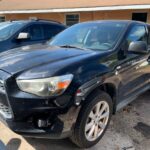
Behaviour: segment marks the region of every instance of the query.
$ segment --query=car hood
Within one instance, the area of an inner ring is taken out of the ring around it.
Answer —
[[[62,60],[68,59],[72,57],[77,57],[82,55],[86,55],[93,52],[93,51],[88,50],[84,50],[72,48],[70,49],[68,48],[52,47],[48,45],[36,44],[38,45],[26,46],[14,49],[4,52],[0,54],[0,69],[11,74],[16,74],[14,73],[22,72],[26,70],[31,69],[34,67],[37,67],[41,65],[46,64],[53,62],[58,62]]]

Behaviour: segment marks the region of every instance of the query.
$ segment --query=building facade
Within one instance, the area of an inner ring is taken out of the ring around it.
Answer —
[[[80,22],[95,20],[117,19],[130,20],[137,20],[146,22],[150,23],[150,1],[148,0],[132,0],[132,2],[128,0],[125,1],[127,2],[121,2],[121,0],[115,0],[112,2],[107,0],[105,3],[100,1],[101,0],[94,0],[89,3],[89,1],[83,0],[55,0],[56,2],[52,0],[36,0],[36,4],[28,0],[24,1],[25,2],[18,0],[0,0],[0,22],[7,20],[29,19],[33,19],[37,18],[42,19],[53,20],[58,21],[65,24],[69,26],[74,24]]]

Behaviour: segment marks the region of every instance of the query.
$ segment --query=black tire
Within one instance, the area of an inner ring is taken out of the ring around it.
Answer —
[[[75,125],[71,139],[71,141],[77,145],[78,147],[83,148],[89,148],[93,146],[98,143],[103,136],[110,122],[112,114],[113,107],[112,100],[108,94],[102,91],[98,90],[96,90],[86,99],[84,104],[83,105],[81,109]],[[100,137],[98,137],[95,141],[91,141],[93,142],[87,140],[84,131],[85,131],[85,127],[87,119],[88,116],[92,109],[98,102],[102,101],[102,100],[107,102],[109,106],[110,111],[109,115],[109,119],[105,129],[104,130]]]

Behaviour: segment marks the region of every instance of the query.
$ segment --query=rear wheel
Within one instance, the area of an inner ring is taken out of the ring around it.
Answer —
[[[75,125],[74,131],[71,140],[77,145],[82,148],[88,148],[96,144],[97,144],[104,134],[107,128],[111,118],[112,112],[112,101],[109,95],[104,92],[98,90],[91,95],[90,96],[86,101],[85,106],[84,103],[79,114],[77,121]]]

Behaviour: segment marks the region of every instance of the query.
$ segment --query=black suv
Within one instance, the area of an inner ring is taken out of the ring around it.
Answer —
[[[40,43],[44,43],[52,38],[57,34],[67,28],[59,22],[43,20],[38,19],[36,20],[27,20],[13,21],[9,21],[1,23],[0,24],[0,52],[11,49],[23,46]]]
[[[74,143],[80,147],[90,147],[97,143],[103,136],[108,126],[112,115],[132,101],[142,93],[150,89],[150,54],[149,43],[150,37],[149,27],[146,23],[127,21],[96,21],[83,23],[72,26],[56,36],[51,42],[44,45],[35,45],[24,48],[20,48],[5,52],[0,54],[0,119],[15,132],[24,136],[48,138],[63,138],[70,137]]]

